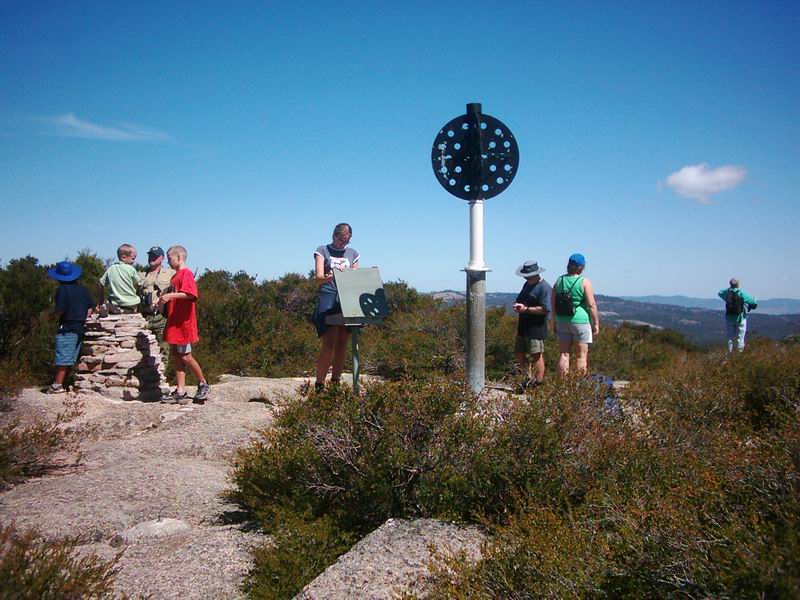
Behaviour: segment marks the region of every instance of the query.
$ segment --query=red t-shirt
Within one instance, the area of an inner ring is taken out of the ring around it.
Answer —
[[[182,268],[171,278],[170,292],[183,292],[193,297],[189,299],[174,299],[167,304],[168,308],[167,322],[164,332],[164,340],[169,344],[183,345],[197,342],[199,339],[196,312],[196,300],[199,295],[192,271],[187,268]]]

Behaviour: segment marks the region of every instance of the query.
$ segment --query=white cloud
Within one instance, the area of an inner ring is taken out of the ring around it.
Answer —
[[[693,199],[703,204],[712,204],[711,196],[735,187],[744,181],[747,172],[744,167],[731,165],[727,165],[712,169],[706,162],[701,164],[685,166],[666,178],[665,185],[683,197]]]
[[[167,141],[172,138],[167,134],[151,128],[129,123],[121,123],[115,126],[104,126],[80,119],[73,113],[68,113],[57,117],[41,118],[41,122],[47,125],[46,134],[58,136],[120,141],[158,142]]]

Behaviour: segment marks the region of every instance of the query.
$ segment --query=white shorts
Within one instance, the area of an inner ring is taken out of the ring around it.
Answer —
[[[561,341],[577,343],[591,344],[593,341],[591,324],[585,324],[562,323],[556,322],[556,332],[557,338]]]

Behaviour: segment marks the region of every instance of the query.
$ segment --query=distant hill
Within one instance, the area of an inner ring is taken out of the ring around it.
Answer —
[[[722,310],[723,306],[717,306],[713,309],[680,305],[638,301],[610,296],[596,295],[602,323],[618,325],[624,322],[662,329],[671,329],[679,332],[695,343],[704,344],[720,343],[725,340],[725,325]],[[800,314],[789,314],[777,315],[761,313],[762,304],[759,302],[759,309],[748,316],[748,335],[758,335],[774,339],[783,339],[790,335],[800,334]],[[486,306],[504,306],[509,314],[517,293],[487,293]],[[431,295],[449,304],[465,300],[465,293],[448,290],[443,292],[436,292]],[[702,299],[687,299],[703,301]]]
[[[724,310],[724,303],[718,298],[696,298],[679,295],[669,296],[650,295],[646,296],[622,296],[621,299],[639,302],[661,304],[695,308],[703,308],[711,310]],[[757,312],[761,314],[780,315],[800,314],[800,300],[787,298],[777,298],[773,299],[759,300]]]

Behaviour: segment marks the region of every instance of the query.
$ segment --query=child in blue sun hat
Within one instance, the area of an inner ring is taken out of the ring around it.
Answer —
[[[68,261],[63,261],[47,271],[48,276],[60,283],[55,296],[55,311],[59,318],[59,328],[55,338],[55,363],[56,370],[54,383],[42,390],[45,394],[56,394],[65,393],[64,382],[70,369],[77,362],[85,331],[85,322],[92,310],[94,303],[86,288],[77,281],[81,275],[83,269],[78,265]]]

